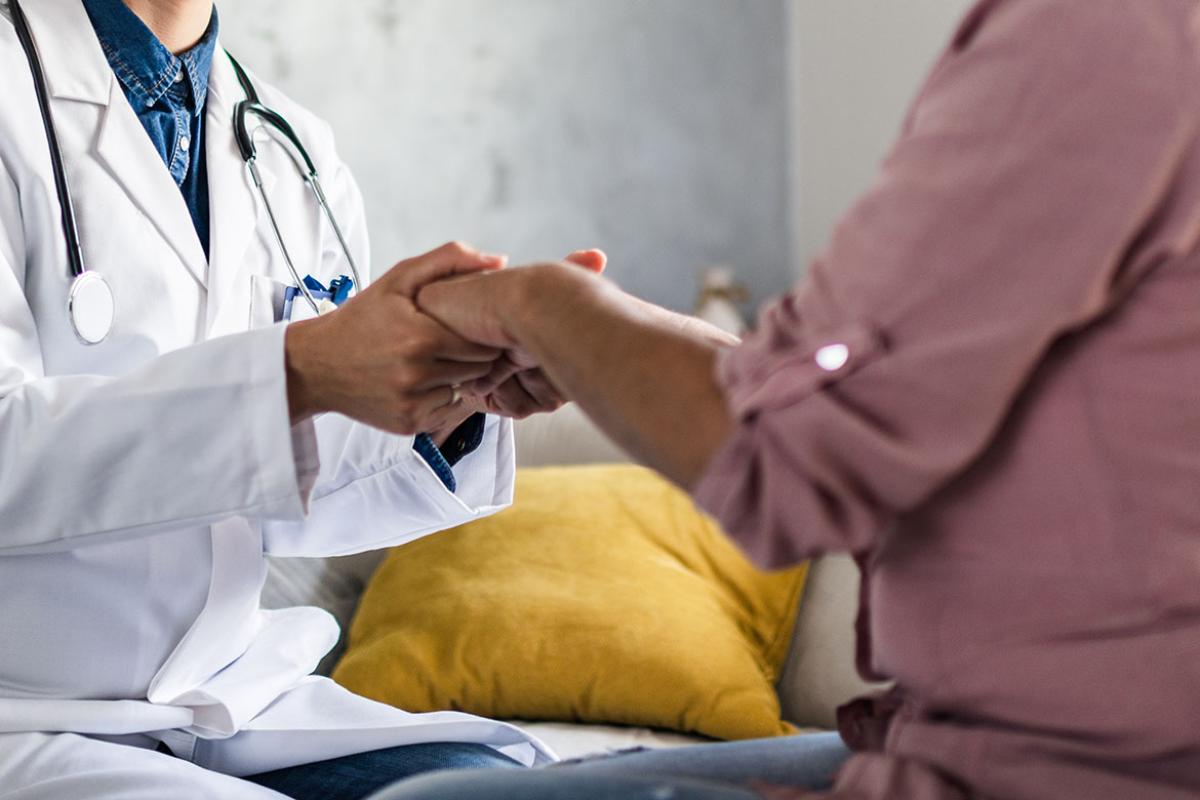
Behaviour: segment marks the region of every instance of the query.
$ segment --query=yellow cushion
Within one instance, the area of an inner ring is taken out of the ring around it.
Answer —
[[[806,567],[769,575],[753,567],[686,495],[650,471],[628,465],[527,470],[518,475],[516,505],[508,511],[394,550],[370,583],[351,628],[349,648],[333,677],[352,691],[410,711],[461,710],[493,718],[611,723],[679,730],[724,740],[765,737],[795,732],[782,718],[774,686],[787,654]]]

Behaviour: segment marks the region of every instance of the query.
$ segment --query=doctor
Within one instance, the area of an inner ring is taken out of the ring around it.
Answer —
[[[332,556],[397,545],[495,511],[511,501],[513,448],[508,420],[474,414],[456,387],[493,369],[498,351],[466,342],[416,310],[410,298],[429,279],[502,266],[503,260],[455,244],[399,265],[337,312],[285,327],[286,307],[315,316],[296,292],[277,234],[301,271],[325,283],[369,260],[361,200],[326,125],[260,80],[241,77],[219,44],[217,16],[210,0],[29,0],[0,9],[0,273],[0,798],[238,798],[297,797],[359,797],[389,780],[436,766],[527,765],[553,759],[541,743],[512,726],[458,713],[410,714],[356,697],[310,672],[339,636],[335,620],[318,609],[259,610],[265,556]],[[328,224],[283,143],[259,135],[256,167],[278,223],[276,230],[244,164],[233,129],[234,107],[251,93],[290,122],[320,172],[339,231]],[[39,114],[40,93],[52,119],[86,266],[111,289],[112,311],[99,332],[67,308],[73,280],[48,126]],[[526,372],[481,406],[517,416],[560,402],[536,372]],[[46,81],[39,94],[29,49],[17,37],[22,18]],[[336,783],[355,770],[371,781]],[[599,269],[597,253],[577,260]]]

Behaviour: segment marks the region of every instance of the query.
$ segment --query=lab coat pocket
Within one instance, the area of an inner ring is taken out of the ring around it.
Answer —
[[[269,327],[283,321],[286,295],[289,285],[262,275],[251,275],[251,284],[249,318],[249,329]]]

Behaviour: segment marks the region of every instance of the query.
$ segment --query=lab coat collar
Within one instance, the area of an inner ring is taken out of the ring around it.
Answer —
[[[104,54],[82,3],[77,0],[27,0],[23,4],[42,62],[51,96],[57,101],[75,101],[104,106],[96,142],[96,156],[175,250],[184,266],[202,286],[206,285],[208,264],[185,201],[125,96]],[[72,122],[70,107],[56,103],[52,109],[59,127],[67,128]]]
[[[104,55],[91,23],[80,0],[24,0],[21,7],[29,21],[46,77],[49,92],[52,98],[79,101],[104,106],[109,104],[115,77]]]

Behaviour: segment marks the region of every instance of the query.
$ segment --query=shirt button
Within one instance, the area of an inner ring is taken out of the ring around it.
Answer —
[[[174,83],[178,84],[183,82],[185,76],[184,71],[181,66],[177,71],[174,78]]]
[[[826,372],[836,372],[845,367],[849,360],[851,354],[848,345],[838,343],[826,346],[817,351],[815,358],[817,365]]]
[[[182,152],[188,152],[190,145],[190,140],[188,136],[184,136],[179,139],[179,147]]]

